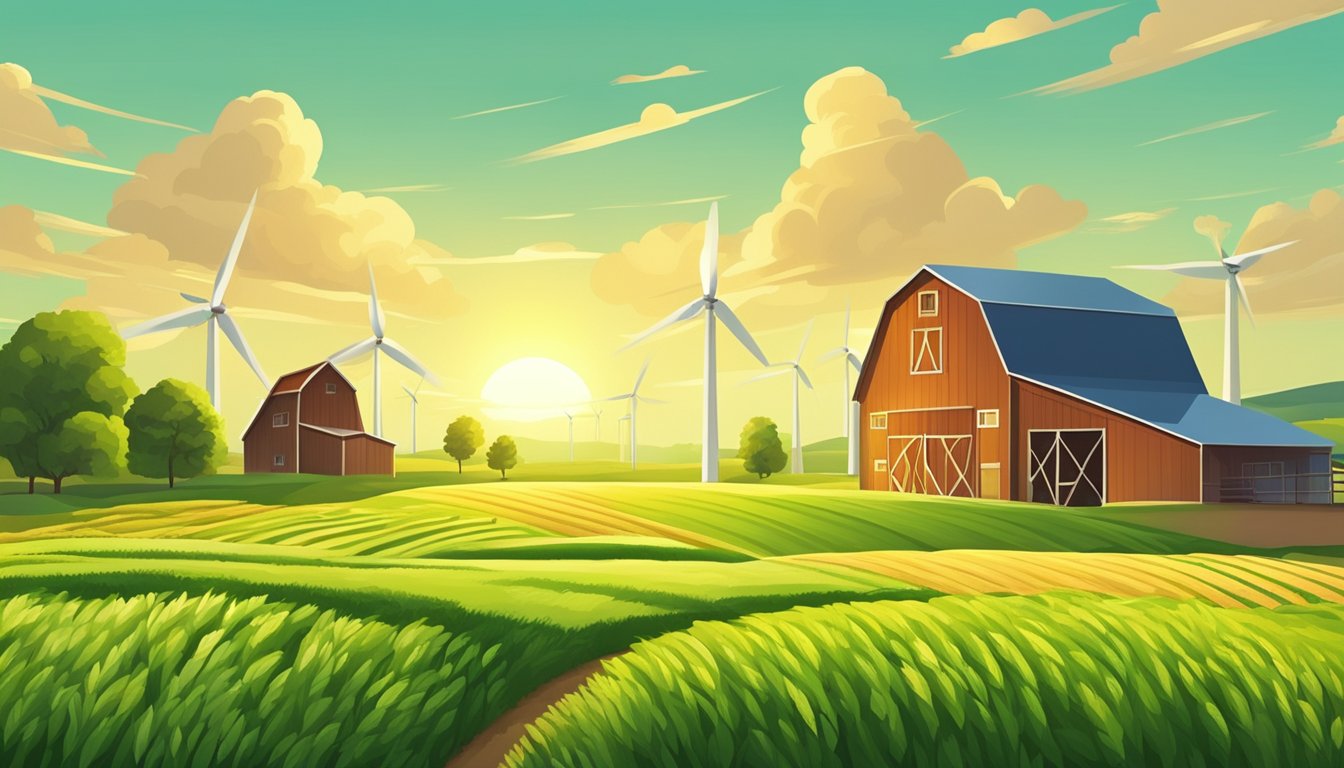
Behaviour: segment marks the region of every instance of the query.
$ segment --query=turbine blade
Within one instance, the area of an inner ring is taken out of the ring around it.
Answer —
[[[382,345],[383,351],[403,366],[426,379],[436,386],[438,385],[438,377],[428,370],[405,349],[395,342],[389,339],[383,339]]]
[[[183,292],[178,294],[184,299],[190,302],[200,304],[209,303],[207,299]]]
[[[818,361],[825,362],[846,354],[850,351],[844,347],[840,347],[828,351],[819,356]]]
[[[623,400],[634,397],[636,396],[632,393],[626,393],[601,399],[599,402],[603,402],[618,401]]]
[[[218,306],[222,304],[225,292],[230,281],[246,235],[255,206],[258,192],[254,192],[229,251],[217,274],[210,300],[211,306]]]
[[[1243,254],[1238,254],[1224,259],[1224,263],[1234,266],[1237,266],[1244,270],[1248,268],[1258,261],[1263,256],[1287,247],[1299,242],[1295,240],[1270,246]]]
[[[235,349],[243,358],[264,386],[269,387],[271,383],[264,373],[254,354],[246,342],[239,328],[230,316],[226,312],[218,315],[218,322],[225,335],[229,340]]]
[[[1253,325],[1256,323],[1246,290],[1240,278],[1239,274],[1230,275],[1230,278],[1236,287],[1240,301]]]
[[[786,366],[775,366],[765,372],[752,377],[745,381],[748,383],[783,375],[790,372],[793,368]]]
[[[850,330],[850,325],[852,301],[847,303],[845,315],[844,330],[844,341],[843,346],[847,349]]]
[[[199,305],[190,307],[153,319],[129,326],[121,331],[121,335],[124,339],[128,339],[147,334],[165,330],[192,327],[206,322],[212,314],[209,306]]]
[[[704,309],[705,303],[703,299],[699,298],[685,305],[637,336],[621,347],[619,351],[624,351],[644,341],[659,332],[672,325],[692,318]]]
[[[809,389],[814,389],[813,385],[803,368],[800,366],[794,366],[797,374],[804,385]]]
[[[644,396],[639,396],[635,399],[642,403],[651,404],[666,404],[670,401],[660,399],[643,397]]]
[[[384,327],[384,322],[385,318],[378,301],[372,265],[368,266],[370,286],[370,297],[369,312],[371,327],[375,337],[379,338],[383,338],[385,334]]]
[[[1151,271],[1165,271],[1192,277],[1208,279],[1225,279],[1227,275],[1227,268],[1222,262],[1214,261],[1200,261],[1158,265],[1133,265],[1121,267],[1127,269]]]
[[[638,374],[631,392],[632,397],[636,395],[644,379],[651,362],[651,359],[646,359]]]
[[[718,276],[718,242],[719,238],[717,201],[711,203],[711,208],[707,219],[704,240],[700,260],[700,272],[703,295],[712,298],[716,295]]]
[[[854,353],[850,352],[847,356],[848,361],[854,368],[856,372],[862,372],[862,366],[860,360]]]
[[[348,346],[334,353],[327,358],[331,362],[336,363],[348,361],[359,357],[372,351],[377,342],[377,338],[371,337]]]
[[[804,351],[813,329],[813,321],[810,320],[807,325],[800,345],[798,353],[795,359],[795,363],[801,363]]]
[[[714,311],[721,321],[747,350],[753,354],[763,365],[770,365],[769,361],[733,311],[722,301],[716,303]]]

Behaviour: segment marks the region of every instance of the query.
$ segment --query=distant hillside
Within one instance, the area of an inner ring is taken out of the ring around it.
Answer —
[[[843,438],[833,438],[804,446],[804,456],[807,470],[815,472],[844,472],[846,467],[846,446]],[[701,461],[701,446],[696,443],[681,443],[668,446],[640,445],[638,458],[641,463],[660,464],[695,464]],[[525,462],[542,463],[568,461],[568,441],[549,441],[516,436],[519,454]],[[576,441],[574,449],[575,459],[579,461],[616,461],[620,457],[629,459],[616,444],[608,442]],[[420,458],[452,460],[440,449],[420,450],[415,455]],[[720,454],[721,458],[732,458],[738,449],[735,445],[721,445]],[[484,447],[466,465],[484,464]],[[790,438],[787,434],[780,434],[787,452]]]
[[[1244,399],[1243,403],[1247,406],[1291,422],[1301,422],[1344,417],[1344,380],[1307,386]]]

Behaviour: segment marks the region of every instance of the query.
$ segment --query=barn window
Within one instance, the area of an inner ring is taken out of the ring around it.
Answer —
[[[877,472],[886,472],[888,464],[886,459],[875,459],[874,462],[874,470]]]
[[[327,383],[325,386],[325,390],[326,394],[334,394],[338,391],[335,383]]]
[[[977,427],[982,429],[999,427],[999,412],[996,408],[989,410],[981,410],[977,411]]]
[[[285,465],[285,454],[276,454],[273,458],[273,466],[281,467]]]
[[[289,426],[289,416],[288,412],[278,412],[273,415],[273,427],[279,428],[280,427],[285,427]]]
[[[887,413],[874,413],[870,415],[870,428],[877,430],[885,430],[887,427]]]
[[[939,307],[939,296],[937,291],[922,291],[917,294],[918,306],[918,315],[921,317],[934,317],[938,315]]]
[[[911,330],[911,374],[936,374],[942,372],[942,328],[917,328]]]

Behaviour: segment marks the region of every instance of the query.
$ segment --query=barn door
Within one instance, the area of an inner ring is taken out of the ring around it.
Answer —
[[[1030,430],[1029,435],[1029,480],[1031,492],[1031,501],[1066,506],[1098,506],[1105,502],[1105,430],[1081,429],[1077,430]]]
[[[973,449],[971,435],[908,435],[890,437],[888,443],[888,468],[891,491],[949,496],[974,497],[971,479]]]
[[[914,436],[891,436],[888,441],[888,470],[890,481],[890,490],[909,493],[927,493],[924,489],[924,439],[922,435]]]

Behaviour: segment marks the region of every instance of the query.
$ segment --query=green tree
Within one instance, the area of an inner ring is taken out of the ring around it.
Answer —
[[[739,450],[736,458],[744,459],[744,467],[746,471],[756,474],[760,478],[765,478],[784,469],[788,458],[783,449],[776,424],[768,417],[754,417],[748,421],[741,432]]]
[[[462,462],[472,457],[480,446],[484,444],[484,433],[481,424],[475,419],[469,416],[463,415],[454,420],[447,429],[444,440],[444,451],[457,460],[459,473],[462,474]]]
[[[167,478],[169,487],[174,487],[176,477],[187,478],[213,473],[227,459],[227,443],[223,430],[222,419],[209,402],[208,394],[196,385],[170,378],[165,379],[134,399],[125,416],[125,422],[129,431],[128,452],[128,467],[131,472],[144,477]]]
[[[503,435],[496,439],[487,451],[487,467],[501,471],[501,479],[507,479],[506,471],[516,466],[518,460],[517,447],[511,436]]]
[[[105,475],[116,471],[125,454],[126,430],[120,416],[137,389],[124,372],[125,345],[103,314],[80,311],[43,312],[21,324],[0,351],[0,455],[9,460],[16,474],[28,478],[30,494],[38,477],[52,480],[54,493],[60,493],[64,478],[76,475]]]

